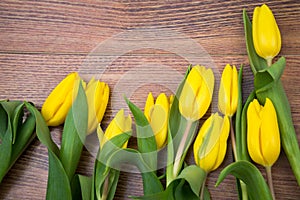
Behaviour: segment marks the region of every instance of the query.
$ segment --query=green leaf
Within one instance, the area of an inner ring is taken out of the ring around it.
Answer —
[[[107,176],[110,171],[111,166],[108,161],[113,154],[115,152],[121,149],[124,144],[128,141],[131,136],[131,132],[128,132],[117,135],[109,140],[103,145],[102,149],[99,149],[96,161],[95,160],[94,175],[94,186],[93,191],[95,191],[95,194],[98,199],[100,199],[102,194],[102,186]]]
[[[249,104],[254,100],[255,96],[255,91],[252,91],[248,97],[243,107],[241,117],[241,134],[239,139],[238,140],[239,145],[240,149],[239,150],[239,155],[241,160],[245,160],[250,161],[250,158],[248,153],[247,142],[247,112]]]
[[[13,132],[9,131],[4,135],[4,137],[1,144],[0,145],[0,183],[1,183],[5,175],[9,169],[10,163],[11,154],[12,148],[12,133]]]
[[[49,200],[60,199],[67,200],[71,200],[72,196],[70,184],[68,177],[62,165],[62,164],[58,158],[55,153],[54,153],[50,150],[48,150],[49,162],[48,181],[46,199]]]
[[[257,55],[254,47],[252,33],[252,25],[250,20],[245,9],[244,8],[243,13],[244,29],[245,33],[246,45],[248,56],[250,63],[251,68],[254,75],[259,71],[267,68],[267,62],[262,58]]]
[[[60,159],[70,181],[74,175],[78,165],[81,156],[83,145],[85,140],[88,120],[88,111],[87,102],[84,90],[80,83],[77,96],[70,110],[69,111],[64,124],[60,154]]]
[[[57,146],[53,141],[51,137],[49,129],[44,119],[41,114],[34,106],[27,102],[25,102],[25,105],[31,114],[34,115],[36,122],[36,133],[38,138],[41,142],[42,143],[57,156],[59,155],[59,150]]]
[[[115,195],[116,190],[119,178],[119,176],[120,172],[118,170],[110,169],[109,179],[109,183],[108,188],[109,188],[107,200],[113,200]]]
[[[11,164],[10,162],[11,166],[12,166],[18,158],[30,143],[35,137],[37,135],[34,133],[35,125],[35,118],[33,115],[29,115],[28,117],[23,124],[21,124],[17,131],[15,143],[12,145]]]
[[[269,190],[268,186],[265,181],[259,170],[251,163],[247,161],[238,161],[229,165],[224,169],[221,172],[218,178],[216,185],[217,186],[223,181],[228,174],[231,174],[237,178],[243,181],[247,186],[248,195],[249,195],[251,199],[262,200],[272,200],[272,196]]]
[[[278,61],[269,67],[256,73],[254,80],[254,85],[256,92],[257,93],[265,91],[269,89],[275,85],[280,79],[281,75],[282,75],[285,68],[286,62],[284,57],[281,57]]]
[[[156,175],[143,159],[143,157],[139,151],[132,149],[121,149],[112,154],[112,155],[108,161],[109,166],[112,168],[117,169],[121,169],[121,165],[128,163],[128,164],[136,166],[142,173],[143,178],[143,182],[144,194],[154,194],[163,191],[163,187],[160,181]]]
[[[182,171],[177,178],[178,179],[183,179],[189,183],[191,189],[194,193],[195,195],[199,195],[201,187],[202,187],[203,183],[205,180],[207,175],[206,172],[199,167],[195,165],[190,165],[182,170]]]
[[[91,198],[92,180],[92,178],[90,177],[85,176],[77,174],[76,173],[72,180],[71,184],[72,188],[72,194],[73,200],[90,200]]]
[[[24,107],[24,103],[20,103],[15,109],[12,117],[13,118],[12,121],[12,125],[13,135],[12,142],[14,145],[16,137],[16,136],[18,129],[19,126],[21,126],[23,119],[24,112],[23,107]]]
[[[1,143],[1,142],[5,135],[6,131],[8,127],[8,116],[6,112],[2,106],[1,102],[2,103],[1,101],[0,103],[0,120],[1,118],[0,123],[0,145]]]
[[[143,155],[145,161],[153,170],[154,172],[157,168],[157,147],[155,137],[152,129],[147,119],[142,111],[135,105],[126,98],[125,99],[135,119],[138,148],[139,152],[141,152]]]

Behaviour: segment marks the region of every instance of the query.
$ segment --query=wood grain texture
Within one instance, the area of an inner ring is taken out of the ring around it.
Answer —
[[[120,55],[116,49],[123,47],[124,42],[129,42],[132,46],[146,42],[135,38],[119,37],[119,43],[104,50],[105,54],[91,56],[91,52],[100,44],[121,33],[128,31],[149,29],[153,30],[165,29],[169,31],[168,41],[180,44],[184,43],[186,38],[191,39],[205,49],[212,59],[215,72],[220,73],[226,64],[245,65],[244,84],[244,97],[251,92],[253,79],[247,57],[243,31],[242,16],[242,9],[246,8],[251,17],[254,6],[266,3],[270,6],[274,13],[282,34],[282,50],[279,54],[287,57],[287,66],[282,78],[291,106],[293,118],[298,139],[300,143],[300,35],[300,2],[296,0],[270,1],[259,1],[253,2],[248,0],[214,1],[209,0],[199,1],[114,1],[116,2],[84,0],[74,1],[70,0],[60,1],[50,0],[34,1],[27,0],[23,1],[3,0],[0,5],[0,99],[19,99],[34,102],[37,107],[41,109],[43,102],[52,89],[71,71],[78,71],[83,75],[101,75],[102,80],[108,82],[111,89],[111,99],[103,123],[104,129],[119,108],[125,104],[121,97],[125,93],[138,106],[143,107],[147,95],[150,90],[156,95],[163,90],[169,95],[180,82],[169,79],[175,74],[183,75],[189,62],[188,58],[192,60],[197,60],[199,56],[193,53],[197,51],[193,45],[182,56],[164,49],[133,49]],[[47,150],[36,138],[9,172],[0,185],[0,199],[44,199],[46,193],[48,162]],[[274,185],[277,199],[300,199],[300,191],[283,151],[273,170]],[[220,171],[232,161],[230,146],[224,162],[219,169],[209,175],[207,183],[213,199],[237,199],[234,178],[230,176],[216,189],[214,185]],[[140,174],[121,172],[120,179],[115,199],[128,199],[128,195],[142,195],[142,183]],[[91,175],[93,167],[93,158],[88,151],[84,150],[78,170],[80,174]],[[56,143],[60,143],[62,126],[50,130]],[[145,83],[133,81],[136,68],[140,79],[145,76]],[[91,62],[98,64],[91,70],[85,63],[87,59]],[[187,159],[188,163],[194,163],[192,152],[188,153]],[[147,40],[155,42],[160,36],[151,35]],[[176,37],[173,33],[182,33],[185,38]],[[109,59],[113,59],[109,65],[102,67]],[[127,87],[128,91],[119,91],[120,87]],[[175,52],[182,50],[180,46],[176,46]],[[151,69],[156,76],[149,74]],[[166,77],[159,80],[160,75]],[[147,68],[150,63],[153,68]],[[172,72],[165,71],[165,67]],[[260,168],[265,175],[264,170]]]

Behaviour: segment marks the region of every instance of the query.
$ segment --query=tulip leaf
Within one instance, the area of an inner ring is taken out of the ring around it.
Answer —
[[[125,165],[123,164],[128,164],[136,166],[142,173],[144,194],[154,194],[163,191],[163,187],[160,181],[156,175],[144,160],[144,159],[141,153],[136,150],[132,149],[121,149],[117,151],[110,157],[110,158],[108,162],[110,166],[116,169],[121,169],[121,167]]]
[[[1,101],[0,103],[0,120],[1,118],[0,123],[0,145],[1,143],[1,142],[5,135],[6,131],[8,127],[7,128],[8,124],[8,117],[6,112],[2,106],[1,102],[2,103]]]
[[[253,100],[255,96],[255,92],[253,91],[249,96],[244,106],[243,107],[242,90],[242,83],[243,71],[243,67],[242,65],[239,71],[238,82],[239,91],[238,104],[236,115],[236,130],[235,134],[236,138],[236,148],[237,156],[238,160],[250,160],[248,153],[247,146],[247,139],[246,135],[247,127],[247,110],[249,103]]]
[[[35,137],[37,135],[34,133],[35,125],[35,119],[33,115],[29,115],[28,117],[23,124],[22,123],[18,129],[15,142],[12,147],[11,161],[11,165],[13,165],[13,164],[25,149]]]
[[[206,172],[199,167],[195,165],[191,165],[189,166],[184,168],[177,178],[178,179],[185,179],[189,184],[191,189],[194,193],[195,195],[199,195],[202,185],[206,178]]]
[[[1,183],[3,178],[9,169],[10,163],[11,154],[12,150],[12,133],[11,131],[7,131],[2,140],[2,142],[0,145],[0,183]]]
[[[138,148],[139,152],[143,154],[144,159],[153,170],[151,171],[155,171],[157,168],[157,147],[155,137],[152,129],[147,119],[142,111],[135,105],[126,98],[127,99],[125,99],[135,119]]]
[[[248,56],[250,63],[251,68],[254,75],[259,71],[268,68],[267,63],[264,59],[257,55],[257,54],[254,47],[252,33],[252,25],[250,20],[245,9],[244,8],[243,13],[244,29],[245,33],[246,45]]]
[[[48,148],[49,166],[48,177],[48,181],[46,197],[47,200],[59,199],[70,200],[72,199],[72,195],[71,190],[70,183],[67,175],[62,164],[56,154],[54,153],[49,149]]]
[[[224,169],[221,172],[218,178],[216,185],[217,186],[223,181],[228,174],[231,174],[237,178],[243,181],[247,186],[247,190],[248,194],[251,199],[262,200],[272,200],[272,196],[266,183],[262,175],[258,169],[251,163],[248,161],[238,161],[229,165]]]
[[[282,75],[286,65],[286,62],[284,57],[281,57],[278,61],[266,69],[260,71],[255,75],[254,82],[255,89],[257,93],[267,90],[270,88],[280,80],[281,75]]]
[[[31,104],[27,102],[25,102],[25,105],[26,107],[32,115],[34,115],[36,122],[36,133],[39,140],[51,151],[58,156],[59,154],[59,150],[57,146],[53,141],[51,137],[49,129],[44,119],[39,111]]]
[[[63,130],[61,146],[60,155],[60,159],[69,178],[70,181],[74,175],[80,159],[83,146],[85,139],[87,129],[88,117],[88,111],[87,102],[84,90],[80,83],[77,96],[72,106],[67,115]]]
[[[84,175],[75,174],[75,175],[72,180],[71,184],[72,188],[72,199],[75,200],[89,200],[91,199],[91,195],[92,179],[91,177],[83,176]]]
[[[182,177],[178,177],[178,178],[173,180],[164,191],[156,193],[149,195],[145,195],[141,197],[131,197],[132,199],[151,200],[163,199],[174,200],[187,200],[185,199],[194,200],[199,200],[199,194],[200,188],[205,178],[204,174],[200,168],[198,169],[197,170],[195,166],[190,166],[190,168],[185,171],[181,171],[183,172]],[[205,197],[204,199],[210,199],[210,196],[208,191],[206,188]],[[197,194],[194,192],[198,192]]]
[[[102,198],[101,197],[102,193],[101,189],[107,176],[110,172],[110,170],[111,166],[110,166],[108,161],[114,152],[118,151],[129,139],[131,135],[131,132],[127,132],[115,136],[109,140],[105,142],[102,148],[103,149],[99,149],[94,169],[94,186],[93,191],[95,191],[95,194],[98,199]],[[111,185],[112,187],[116,186],[116,182],[115,185]],[[110,191],[114,191],[113,187],[112,190]],[[117,177],[112,177],[115,178]],[[113,193],[115,192],[110,192]]]
[[[12,123],[13,136],[12,141],[13,145],[15,142],[18,129],[18,127],[22,124],[24,112],[23,107],[24,107],[24,103],[20,103],[15,109],[14,111]]]

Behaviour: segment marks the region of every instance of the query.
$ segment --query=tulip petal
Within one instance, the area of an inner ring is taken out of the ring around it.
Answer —
[[[73,100],[73,92],[75,84],[75,82],[79,80],[79,76],[77,72],[72,72],[74,73],[71,73],[56,86],[47,98],[44,103],[42,107],[41,112],[45,120],[49,126],[55,126],[60,125],[64,121],[68,111],[69,110]],[[54,118],[55,116],[55,119],[51,119]],[[63,106],[62,108],[60,107]]]
[[[258,55],[266,59],[271,59],[276,56],[279,52],[281,47],[281,37],[280,32],[273,14],[272,12],[267,5],[264,4],[260,7],[256,7],[254,11],[253,18],[253,40],[255,49]]]
[[[150,122],[150,116],[151,108],[153,107],[154,103],[154,98],[151,92],[148,94],[148,95],[145,105],[144,110],[144,114],[148,121]]]
[[[260,136],[261,132],[260,128],[262,123],[260,119],[261,118],[260,113],[261,107],[256,99],[250,103],[248,107],[247,114],[247,143],[249,154],[253,161],[262,165],[264,165],[265,161],[261,152],[261,143],[260,145],[261,140]]]
[[[261,136],[262,154],[265,159],[266,163],[267,166],[271,166],[275,163],[279,156],[280,152],[280,137],[276,113],[275,109],[270,99],[267,98],[265,104],[265,105],[262,111],[263,113],[261,131]]]

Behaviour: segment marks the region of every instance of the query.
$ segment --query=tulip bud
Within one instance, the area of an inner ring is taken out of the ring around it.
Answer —
[[[247,112],[247,121],[248,125],[247,142],[249,154],[253,161],[264,166],[272,166],[277,160],[280,153],[280,136],[277,119],[276,112],[272,102],[270,99],[266,98],[265,106],[261,106],[256,99],[252,101],[249,105]]]
[[[233,64],[232,68],[229,64],[227,64],[223,71],[221,79],[221,84],[220,82],[218,105],[220,112],[221,112],[225,115],[229,116],[233,116],[237,109],[238,99],[238,75],[236,67]]]
[[[227,116],[222,117],[215,113],[210,116],[204,123],[199,131],[198,135],[194,143],[194,155],[195,163],[201,168],[207,172],[207,173],[214,170],[218,168],[223,161],[226,153],[227,145],[227,139],[229,134],[230,126],[229,120]]]
[[[103,82],[101,82],[92,78],[89,82],[86,88],[86,92],[88,107],[88,129],[87,133],[89,134],[93,132],[97,127],[97,126],[101,121],[105,112],[107,105],[109,97],[109,88],[107,84]]]
[[[254,11],[253,18],[253,30],[252,28],[253,41],[256,53],[261,57],[267,60],[269,67],[271,64],[272,60],[279,52],[281,48],[281,37],[280,32],[275,19],[272,12],[267,5],[264,4],[260,7],[256,7]]]
[[[157,147],[159,149],[163,147],[165,145],[167,137],[168,124],[169,110],[170,106],[169,101],[167,97],[164,93],[161,93],[157,98],[155,103],[154,104],[154,99],[152,93],[150,92],[147,99],[144,110],[144,114],[146,117],[152,129],[155,136]]]
[[[76,91],[76,84],[80,84],[79,83],[80,78],[77,72],[74,72],[69,74],[66,78],[59,83],[54,90],[53,90],[45,101],[42,107],[41,112],[48,126],[57,126],[61,124],[65,121],[66,116],[72,104]]]
[[[211,69],[206,69],[205,67],[197,65],[192,68],[187,77],[181,92],[179,99],[179,110],[182,115],[188,120],[195,121],[201,118],[206,112],[210,105],[212,98],[213,91],[214,85],[214,75]]]
[[[127,118],[124,114],[124,110],[122,109],[121,109],[110,123],[107,128],[104,135],[102,133],[100,126],[98,126],[98,130],[97,131],[100,142],[100,147],[102,148],[106,141],[107,141],[120,134],[131,131],[132,120],[131,119],[130,115],[127,116]],[[128,147],[127,146],[127,142],[126,142],[123,147],[124,148]]]

